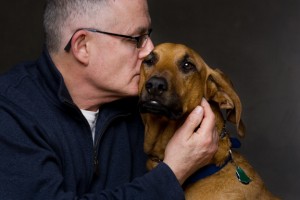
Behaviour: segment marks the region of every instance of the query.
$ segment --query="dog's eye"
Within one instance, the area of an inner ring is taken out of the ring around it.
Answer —
[[[150,66],[154,65],[153,59],[145,59],[143,62],[143,64],[147,64],[145,65]]]
[[[148,66],[152,66],[157,62],[157,58],[155,54],[152,52],[143,60],[143,64],[146,64]]]
[[[188,61],[184,61],[181,66],[181,68],[184,73],[188,73],[188,72],[196,70],[196,66],[192,63]]]

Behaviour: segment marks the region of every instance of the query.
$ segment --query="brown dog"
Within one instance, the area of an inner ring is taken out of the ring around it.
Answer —
[[[241,102],[230,81],[220,70],[210,68],[195,51],[183,45],[178,44],[164,43],[156,47],[153,51],[144,61],[141,69],[141,73],[139,89],[140,99],[140,107],[145,127],[145,137],[144,150],[149,156],[147,166],[149,170],[155,167],[157,163],[163,160],[165,148],[169,140],[177,128],[182,125],[188,115],[200,102],[203,97],[208,100],[216,116],[216,123],[217,129],[220,135],[218,150],[214,157],[211,165],[206,168],[212,168],[215,173],[205,172],[208,175],[201,175],[201,171],[206,171],[206,169],[199,169],[200,180],[195,181],[193,176],[184,184],[186,199],[190,200],[205,199],[252,199],[277,199],[265,187],[260,177],[243,157],[236,152],[231,152],[232,143],[228,134],[225,128],[225,121],[228,121],[236,125],[239,137],[244,137],[245,129],[241,117]]]

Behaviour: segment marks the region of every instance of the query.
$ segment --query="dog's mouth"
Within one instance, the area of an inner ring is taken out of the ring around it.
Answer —
[[[169,108],[158,101],[156,100],[150,100],[148,101],[140,101],[139,104],[139,108],[141,113],[148,113],[165,116],[166,117],[170,119],[175,120],[179,119],[182,115],[182,113],[181,111],[177,111],[170,109]]]

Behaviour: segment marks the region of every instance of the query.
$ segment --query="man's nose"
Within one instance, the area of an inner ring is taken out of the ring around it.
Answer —
[[[140,59],[144,59],[147,55],[149,55],[152,50],[154,49],[154,45],[150,37],[149,37],[147,41],[146,42],[145,46],[141,49],[139,53],[139,57]]]

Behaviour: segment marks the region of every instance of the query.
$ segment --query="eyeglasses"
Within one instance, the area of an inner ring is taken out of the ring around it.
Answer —
[[[136,47],[139,49],[144,47],[148,39],[149,38],[152,31],[152,29],[149,29],[148,32],[139,36],[133,36],[118,34],[109,32],[101,31],[96,29],[88,28],[79,28],[81,29],[77,29],[72,36],[67,44],[64,49],[67,52],[69,52],[71,47],[71,41],[75,33],[81,30],[86,30],[86,31],[109,35],[114,36],[126,38],[132,40],[134,40],[136,43]]]

